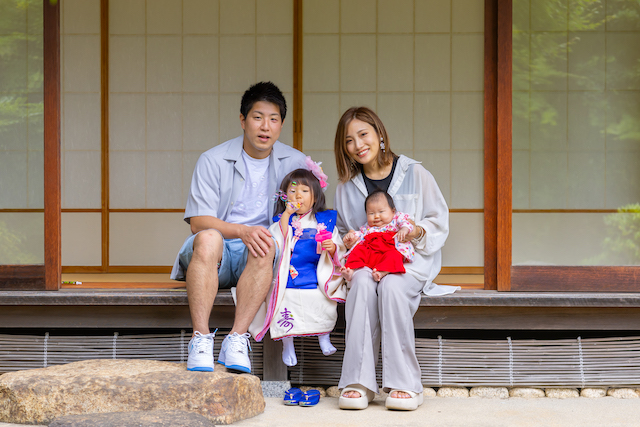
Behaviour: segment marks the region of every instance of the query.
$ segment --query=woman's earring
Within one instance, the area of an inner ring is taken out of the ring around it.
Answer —
[[[385,151],[385,145],[383,140],[381,137],[380,142],[380,147],[383,152]]]

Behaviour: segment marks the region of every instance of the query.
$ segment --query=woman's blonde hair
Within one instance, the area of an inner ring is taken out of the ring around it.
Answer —
[[[356,176],[360,170],[359,164],[350,156],[347,150],[346,136],[348,127],[351,122],[356,119],[371,125],[379,137],[381,137],[385,145],[385,150],[380,150],[377,157],[377,161],[380,166],[385,166],[391,163],[395,156],[391,150],[388,135],[382,122],[375,112],[366,107],[351,107],[342,116],[338,124],[336,131],[334,150],[338,175],[338,179],[344,183]]]

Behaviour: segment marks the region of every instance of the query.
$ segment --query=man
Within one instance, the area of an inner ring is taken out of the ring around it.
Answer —
[[[193,371],[214,371],[213,354],[214,334],[209,331],[209,319],[218,288],[236,287],[237,302],[234,323],[229,335],[223,340],[218,362],[230,369],[250,373],[251,367],[248,352],[250,334],[246,331],[270,289],[275,251],[274,243],[267,228],[271,222],[274,204],[272,199],[284,176],[294,169],[305,167],[305,156],[300,152],[278,141],[286,114],[286,101],[277,86],[270,82],[261,82],[250,87],[242,96],[240,120],[244,135],[225,142],[203,153],[195,166],[184,218],[191,227],[192,234],[182,246],[171,275],[172,279],[185,280],[194,334],[189,344],[187,368]]]

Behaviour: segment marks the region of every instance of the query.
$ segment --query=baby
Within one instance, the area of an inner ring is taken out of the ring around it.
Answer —
[[[414,257],[414,249],[410,242],[402,242],[414,227],[407,214],[396,211],[392,197],[386,191],[377,190],[368,195],[365,201],[365,208],[367,216],[367,224],[362,226],[359,232],[351,230],[344,236],[343,241],[350,250],[346,255],[347,261],[341,269],[341,275],[349,282],[354,274],[354,269],[368,267],[373,270],[372,276],[375,281],[379,281],[389,273],[405,273],[404,262],[412,262]]]

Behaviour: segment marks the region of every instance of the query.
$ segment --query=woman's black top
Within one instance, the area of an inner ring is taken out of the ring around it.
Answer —
[[[397,163],[398,157],[394,156],[393,164],[392,169],[388,176],[380,180],[373,180],[367,177],[364,172],[362,166],[360,166],[363,179],[365,183],[367,189],[367,193],[370,194],[374,191],[378,189],[382,190],[387,192],[391,182]]]

